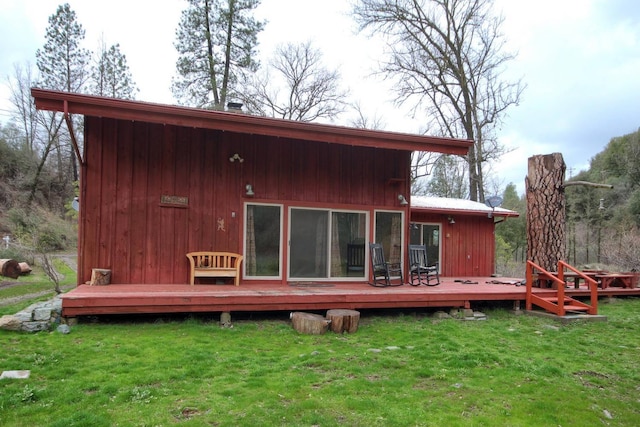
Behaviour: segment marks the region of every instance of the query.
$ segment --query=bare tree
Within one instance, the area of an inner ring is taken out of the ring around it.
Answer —
[[[345,99],[348,93],[340,88],[340,75],[338,71],[329,69],[322,65],[322,53],[317,49],[313,48],[310,42],[299,44],[286,44],[278,47],[269,65],[269,69],[263,74],[255,76],[242,98],[249,111],[258,114],[300,121],[310,122],[321,118],[332,119],[344,111],[347,105]]]
[[[56,151],[61,154],[60,138],[63,121],[61,116],[52,112],[43,112],[37,111],[30,92],[34,79],[31,68],[28,64],[25,69],[15,64],[14,69],[15,76],[10,80],[11,101],[13,105],[13,121],[19,124],[24,142],[24,147],[38,162],[33,175],[28,177],[30,181],[28,185],[29,193],[26,202],[29,206],[35,199],[41,184],[41,178],[51,154]],[[60,168],[61,162],[58,158],[58,167]]]
[[[9,79],[10,99],[14,109],[13,118],[20,128],[24,137],[22,148],[26,149],[30,154],[34,154],[37,148],[35,143],[38,126],[37,119],[38,114],[31,96],[30,90],[34,83],[34,78],[32,66],[28,63],[24,68],[17,64],[14,64],[14,77]]]
[[[640,229],[634,225],[630,223],[622,225],[615,230],[615,234],[608,235],[602,244],[604,262],[622,269],[636,272],[640,271],[640,259],[637,257],[640,252]]]
[[[368,116],[363,110],[362,106],[359,101],[353,104],[353,107],[358,116],[350,121],[350,126],[355,128],[379,130],[384,128],[385,124],[381,116],[380,117],[377,113],[372,116]]]
[[[421,195],[427,193],[427,185],[422,178],[426,177],[432,174],[434,168],[441,156],[439,153],[419,151],[415,151],[411,153],[411,172],[412,194]]]
[[[503,52],[504,41],[500,29],[503,19],[490,13],[493,0],[360,0],[354,5],[353,12],[362,32],[368,30],[385,38],[388,48],[388,56],[381,64],[381,72],[396,80],[397,102],[410,104],[414,114],[424,113],[428,128],[437,129],[439,135],[472,140],[474,144],[466,158],[468,170],[469,194],[471,200],[484,200],[484,183],[483,164],[499,158],[505,150],[497,141],[495,133],[507,108],[518,103],[523,87],[520,82],[509,82],[499,79],[505,64],[515,56]]]

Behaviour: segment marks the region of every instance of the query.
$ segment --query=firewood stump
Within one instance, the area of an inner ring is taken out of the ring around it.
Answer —
[[[111,269],[100,269],[94,268],[92,270],[91,279],[88,285],[97,285],[95,286],[109,285],[111,280]]]
[[[11,259],[0,259],[0,275],[14,279],[17,279],[21,274],[21,269],[18,261]]]
[[[331,330],[336,333],[355,333],[358,328],[360,313],[354,310],[340,309],[327,310],[326,318],[331,321],[330,326]]]
[[[19,264],[21,272],[21,275],[27,275],[31,273],[32,272],[32,268],[30,266],[27,262],[20,262]]]
[[[293,328],[297,330],[298,332],[306,334],[319,335],[326,333],[330,321],[320,315],[302,312],[293,312],[290,316],[292,322]]]

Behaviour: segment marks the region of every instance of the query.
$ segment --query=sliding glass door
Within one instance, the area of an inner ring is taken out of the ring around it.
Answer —
[[[354,212],[319,209],[291,208],[289,224],[290,228],[289,236],[290,240],[289,255],[289,278],[294,279],[361,278],[365,276],[365,248],[367,224],[367,214],[363,212]]]

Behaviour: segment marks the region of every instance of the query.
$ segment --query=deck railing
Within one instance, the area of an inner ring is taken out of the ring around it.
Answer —
[[[567,310],[585,311],[590,314],[597,315],[598,294],[597,287],[597,282],[591,277],[563,261],[558,262],[557,273],[553,273],[546,270],[532,261],[527,261],[526,270],[526,309],[531,310],[534,304],[559,316],[564,316]],[[576,281],[579,278],[584,280],[590,291],[590,304],[586,304],[571,298],[567,298],[565,294],[565,269],[572,271],[575,275]],[[533,294],[533,281],[542,279],[552,281],[555,285],[557,292],[557,296],[552,298],[538,296]]]

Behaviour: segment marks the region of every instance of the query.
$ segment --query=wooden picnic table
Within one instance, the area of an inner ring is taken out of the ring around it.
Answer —
[[[617,284],[624,288],[635,288],[635,274],[613,273],[611,274],[604,274],[596,275],[596,277],[600,282],[600,288],[605,289],[616,284]]]
[[[556,285],[548,275],[540,272],[535,274],[534,275],[534,283],[537,283],[537,287],[544,288],[548,288],[550,287],[555,289]],[[571,280],[573,283],[575,289],[579,289],[582,276],[572,271],[566,271],[563,275],[566,284]],[[582,271],[582,274],[595,280],[597,280],[597,277],[603,273],[602,271]],[[558,276],[558,272],[548,272],[552,275],[556,277]]]

